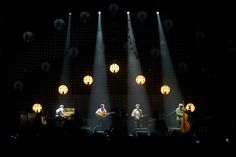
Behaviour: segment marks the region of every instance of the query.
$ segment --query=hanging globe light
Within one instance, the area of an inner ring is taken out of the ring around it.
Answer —
[[[138,75],[136,78],[136,83],[140,85],[143,85],[145,82],[145,77],[142,75]]]
[[[68,93],[68,87],[65,85],[60,85],[58,89],[59,93],[63,95]]]
[[[25,43],[32,43],[35,38],[34,34],[30,31],[26,31],[23,35],[23,39]]]
[[[59,18],[57,18],[54,22],[53,24],[55,29],[59,31],[60,30],[64,29],[65,27],[65,21],[63,19]]]
[[[185,110],[188,110],[192,112],[196,111],[195,110],[195,107],[193,103],[188,103],[185,108],[187,109]]]
[[[33,111],[36,113],[40,113],[42,109],[42,105],[38,103],[35,103],[32,107]]]
[[[163,85],[161,88],[161,93],[164,95],[168,95],[170,92],[170,87],[167,85]]]
[[[90,21],[91,17],[91,14],[88,12],[84,11],[85,12],[81,12],[80,15],[80,21],[84,23],[88,23],[86,22]]]
[[[93,79],[90,75],[86,75],[83,79],[83,81],[85,84],[86,85],[91,85],[93,83]]]
[[[119,71],[119,67],[118,64],[114,63],[110,65],[110,71],[113,73],[117,73]]]

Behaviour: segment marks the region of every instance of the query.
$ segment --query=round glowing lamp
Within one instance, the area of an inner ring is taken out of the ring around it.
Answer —
[[[42,110],[42,105],[38,103],[35,103],[32,107],[33,111],[36,113],[40,113]]]
[[[114,63],[110,65],[110,71],[113,73],[117,73],[119,71],[119,67],[118,64]]]
[[[86,75],[83,79],[84,84],[87,85],[91,85],[93,83],[93,79],[92,76],[88,75]]]
[[[170,92],[170,87],[167,85],[163,85],[161,88],[161,93],[164,95],[168,95]]]
[[[195,107],[193,103],[188,103],[185,108],[187,109],[185,110],[188,110],[192,112],[196,111],[195,110]]]
[[[68,93],[68,87],[65,85],[60,85],[58,89],[59,93],[62,95],[64,95]]]
[[[145,77],[142,75],[138,75],[136,78],[136,83],[140,85],[143,85],[145,82]]]

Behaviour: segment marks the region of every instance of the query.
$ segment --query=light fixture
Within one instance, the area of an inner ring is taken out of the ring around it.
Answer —
[[[93,83],[93,79],[92,76],[88,75],[87,75],[83,78],[83,83],[84,81],[85,85],[91,85]]]
[[[188,110],[192,112],[196,111],[195,110],[195,107],[193,103],[188,103],[185,108],[187,109],[185,110]]]
[[[113,73],[117,73],[119,71],[119,67],[118,64],[114,63],[110,65],[110,71]]]
[[[42,109],[42,105],[38,103],[35,103],[32,107],[33,111],[36,113],[40,113]]]
[[[164,95],[168,95],[170,92],[170,87],[167,85],[163,85],[161,88],[161,93]]]
[[[58,89],[59,93],[63,95],[68,93],[68,87],[65,85],[60,85]]]
[[[138,75],[136,78],[136,83],[140,85],[143,85],[145,82],[145,77],[142,75]]]

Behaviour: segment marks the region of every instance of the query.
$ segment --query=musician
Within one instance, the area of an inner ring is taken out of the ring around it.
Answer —
[[[133,119],[133,126],[134,128],[138,128],[142,127],[142,119],[143,115],[142,110],[140,107],[140,104],[135,104],[135,108],[133,110],[131,114],[131,116]]]
[[[177,108],[176,107],[176,111],[177,119],[176,117],[178,124],[179,129],[181,125],[181,119],[184,115],[184,114],[186,111],[186,109],[185,109],[183,104],[181,102]]]
[[[99,118],[103,118],[106,114],[107,112],[104,104],[100,104],[100,109],[99,107],[95,113]]]
[[[65,122],[66,115],[64,111],[64,105],[60,104],[62,105],[58,106],[60,107],[56,109],[56,113],[55,118],[56,116],[57,122],[56,123],[57,127],[63,127]]]
[[[100,104],[100,108],[97,109],[95,113],[96,117],[97,115],[98,121],[98,125],[101,130],[104,130],[105,129],[104,122],[105,118],[107,114],[107,111],[105,107],[105,104]]]

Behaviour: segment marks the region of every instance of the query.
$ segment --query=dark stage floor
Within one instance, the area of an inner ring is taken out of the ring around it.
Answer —
[[[139,146],[156,145],[167,145],[171,144],[176,145],[199,145],[212,144],[227,145],[231,145],[235,143],[235,128],[230,128],[230,130],[226,130],[222,131],[222,129],[214,130],[207,127],[186,133],[182,133],[181,130],[175,129],[170,130],[150,129],[145,128],[137,129],[133,132],[129,134],[122,128],[113,128],[109,130],[101,131],[97,130],[92,130],[89,128],[83,127],[79,128],[71,127],[25,127],[9,131],[5,135],[5,140],[8,145],[39,145],[43,144],[44,145],[60,145],[62,144],[68,146],[76,144],[77,145],[91,145],[104,144],[109,146],[123,143],[125,145]]]

